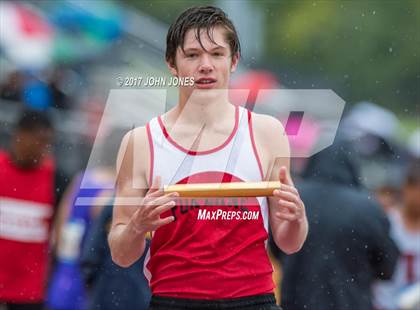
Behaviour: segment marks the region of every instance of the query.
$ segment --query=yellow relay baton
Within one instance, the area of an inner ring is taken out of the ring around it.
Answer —
[[[164,193],[170,193],[175,192],[179,193],[180,197],[200,197],[204,198],[209,197],[255,197],[272,196],[275,189],[280,189],[281,185],[280,181],[264,181],[262,182],[243,182],[221,183],[208,183],[186,184],[180,184],[164,186]]]

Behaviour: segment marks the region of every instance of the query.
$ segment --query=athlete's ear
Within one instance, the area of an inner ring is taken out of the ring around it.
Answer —
[[[231,68],[231,73],[235,72],[239,61],[240,55],[238,51],[237,53],[236,53],[232,55]]]
[[[177,77],[178,75],[177,69],[176,67],[175,60],[172,62],[166,61],[166,65],[167,64],[169,70],[173,76]]]

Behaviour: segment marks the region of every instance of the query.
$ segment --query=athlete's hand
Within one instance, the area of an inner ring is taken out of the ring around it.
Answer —
[[[288,221],[297,221],[301,220],[305,218],[305,208],[304,204],[300,198],[299,194],[293,183],[293,182],[285,166],[280,168],[279,177],[281,184],[280,189],[274,190],[273,194],[275,199],[277,200],[277,204],[274,206],[276,209],[274,213],[277,218]]]
[[[174,207],[176,203],[175,201],[179,194],[175,193],[164,194],[163,190],[160,187],[160,177],[156,176],[151,187],[142,200],[140,205],[132,217],[129,224],[136,232],[144,234],[150,231],[155,231],[160,227],[174,221],[174,217],[170,216],[163,218],[159,217],[162,213]]]

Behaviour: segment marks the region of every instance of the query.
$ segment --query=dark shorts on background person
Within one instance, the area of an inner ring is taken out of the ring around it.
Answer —
[[[187,299],[157,296],[152,296],[149,310],[222,310],[232,309],[251,310],[282,310],[276,303],[275,298],[273,294],[268,294],[264,295],[253,296],[230,299],[206,300]]]

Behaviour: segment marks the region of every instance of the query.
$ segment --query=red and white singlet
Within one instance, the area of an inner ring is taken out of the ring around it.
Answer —
[[[196,299],[212,299],[233,298],[272,293],[274,286],[272,279],[273,269],[266,250],[266,241],[268,237],[268,206],[266,198],[181,198],[178,204],[171,210],[164,213],[162,217],[175,215],[175,221],[158,229],[153,235],[150,248],[147,254],[144,271],[154,295]],[[154,176],[161,176],[161,185],[173,184],[223,182],[258,181],[263,180],[263,174],[253,137],[251,112],[238,106],[235,113],[235,125],[231,134],[223,144],[210,150],[194,152],[185,149],[174,141],[167,132],[160,117],[153,119],[146,125],[151,153],[149,185]]]

